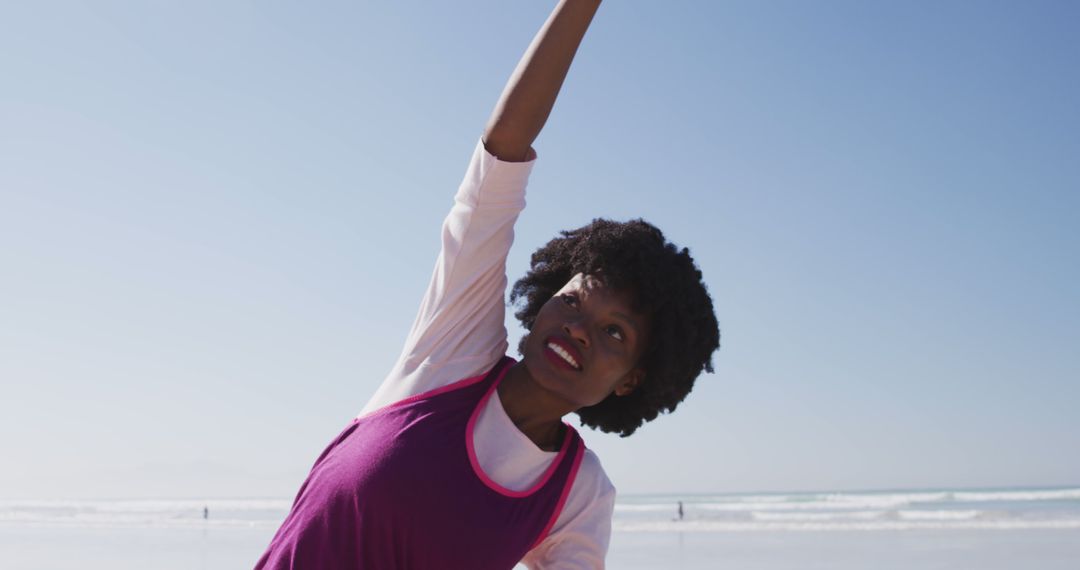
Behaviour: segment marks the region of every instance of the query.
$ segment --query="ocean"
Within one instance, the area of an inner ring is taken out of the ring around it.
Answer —
[[[733,568],[755,570],[791,568],[881,568],[1080,569],[1080,488],[936,489],[897,491],[621,496],[615,508],[609,569],[668,568]],[[4,568],[23,570],[68,569],[231,569],[252,567],[290,507],[290,499],[215,499],[141,500],[0,500],[0,551]],[[683,518],[678,517],[678,502],[683,504]]]

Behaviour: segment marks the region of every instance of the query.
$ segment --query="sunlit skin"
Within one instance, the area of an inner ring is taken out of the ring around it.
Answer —
[[[643,371],[634,371],[645,340],[642,336],[647,327],[636,314],[635,330],[627,332],[631,345],[616,349],[608,347],[608,341],[601,339],[599,328],[608,325],[601,313],[624,312],[630,308],[625,299],[585,287],[585,280],[572,280],[542,308],[526,344],[522,361],[510,369],[499,386],[498,394],[504,408],[515,425],[541,449],[554,449],[562,439],[561,416],[598,401],[617,390],[628,393],[644,378]],[[483,137],[486,150],[502,161],[526,161],[536,157],[532,144],[546,123],[580,42],[600,4],[600,0],[561,0],[518,64],[489,119]],[[582,354],[583,372],[560,368],[544,353],[544,339],[555,334]],[[580,300],[589,297],[574,309],[562,295],[575,292]],[[597,304],[608,307],[601,312]]]
[[[647,376],[639,363],[648,341],[649,319],[633,310],[630,296],[624,292],[614,291],[595,278],[578,274],[541,307],[525,343],[523,359],[509,370],[498,388],[498,395],[507,414],[517,427],[540,448],[554,451],[561,442],[563,433],[562,417],[574,411],[600,402],[613,393],[619,396],[630,394]],[[569,354],[578,366],[569,364],[559,351]],[[554,350],[549,343],[558,345],[560,350]]]

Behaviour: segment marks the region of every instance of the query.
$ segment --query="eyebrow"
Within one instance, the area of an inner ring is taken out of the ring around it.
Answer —
[[[638,320],[625,313],[619,311],[615,311],[610,314],[618,319],[622,321],[629,326],[636,335],[641,335],[641,326]],[[583,283],[578,283],[578,286],[574,288],[575,293],[581,294],[586,287],[584,287]]]
[[[622,320],[632,328],[635,332],[639,331],[638,321],[628,315],[621,312],[613,312],[612,315]]]

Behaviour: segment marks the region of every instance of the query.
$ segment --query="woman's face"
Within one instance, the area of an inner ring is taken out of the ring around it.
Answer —
[[[627,395],[644,379],[645,373],[638,365],[645,348],[650,324],[645,316],[634,311],[628,294],[611,290],[594,277],[578,274],[540,308],[525,345],[524,363],[533,379],[543,387],[568,403],[574,410],[596,404],[611,394]]]

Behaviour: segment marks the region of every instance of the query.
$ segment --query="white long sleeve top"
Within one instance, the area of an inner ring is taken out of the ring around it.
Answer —
[[[360,415],[382,408],[399,400],[485,373],[507,352],[508,344],[505,325],[506,259],[513,240],[513,225],[525,205],[525,188],[535,160],[519,163],[501,161],[489,153],[479,141],[451,209],[442,226],[441,250],[430,282],[399,359]],[[603,569],[610,536],[615,490],[594,453],[587,449],[565,504],[547,538],[527,554],[522,563],[532,569]],[[517,429],[505,413],[497,392],[484,404],[473,433],[478,462],[487,476],[500,485],[515,491],[532,487],[558,454],[542,450]]]

